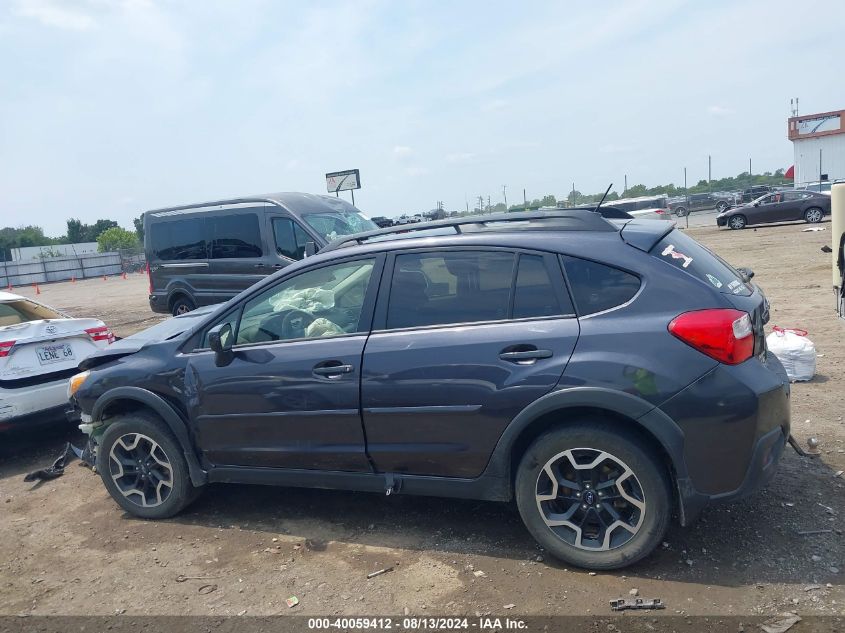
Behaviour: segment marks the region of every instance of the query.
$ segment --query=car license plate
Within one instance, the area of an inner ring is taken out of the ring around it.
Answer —
[[[36,351],[40,364],[43,365],[66,361],[70,360],[74,360],[74,355],[73,350],[70,344],[55,344],[50,346],[37,347]]]

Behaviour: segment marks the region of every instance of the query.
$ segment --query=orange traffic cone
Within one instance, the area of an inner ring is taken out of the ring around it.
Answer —
[[[122,277],[124,280],[127,279],[127,273],[125,271],[122,273]]]
[[[72,276],[71,279],[71,283],[76,283],[76,279],[75,276]]]
[[[8,292],[12,292],[13,288],[11,282],[9,282],[7,288]]]
[[[34,284],[35,292],[36,295],[40,295],[41,294],[40,289],[37,283]]]
[[[107,276],[105,275],[103,275],[103,280],[106,281],[107,281]]]

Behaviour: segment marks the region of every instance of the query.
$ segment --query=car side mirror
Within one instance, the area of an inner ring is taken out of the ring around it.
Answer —
[[[745,267],[741,267],[736,269],[740,274],[743,278],[746,283],[753,278],[755,274],[753,270],[749,268]]]
[[[309,257],[315,255],[317,252],[317,248],[315,242],[311,241],[307,241],[305,245],[304,253],[304,257]]]
[[[755,202],[753,204],[754,207],[759,207],[759,204],[761,203]]]
[[[229,364],[233,357],[232,347],[233,343],[233,335],[231,325],[227,322],[218,325],[208,331],[207,336],[209,347],[215,353],[217,366],[224,366]]]

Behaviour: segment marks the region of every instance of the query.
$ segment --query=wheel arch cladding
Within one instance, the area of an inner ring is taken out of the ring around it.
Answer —
[[[107,392],[98,398],[93,407],[92,416],[93,420],[104,420],[114,415],[131,411],[145,410],[149,411],[165,422],[181,446],[187,463],[192,483],[196,486],[204,485],[207,481],[207,473],[202,469],[196,455],[186,424],[173,407],[162,398],[156,394],[140,387],[118,387]]]
[[[669,485],[677,491],[676,481],[689,477],[683,452],[684,444],[684,434],[675,422],[654,406],[631,394],[599,388],[574,388],[550,393],[527,407],[511,422],[500,440],[491,462],[491,467],[506,476],[512,487],[518,462],[532,441],[550,429],[589,419],[606,423],[636,435],[655,451],[666,467],[672,480]]]

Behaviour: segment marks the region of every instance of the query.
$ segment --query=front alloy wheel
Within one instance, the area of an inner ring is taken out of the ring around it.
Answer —
[[[558,453],[545,464],[538,475],[536,489],[536,502],[544,522],[560,539],[577,548],[592,551],[604,551],[623,546],[635,536],[642,525],[647,505],[642,486],[632,470],[620,459],[604,451],[592,448],[575,448]]]
[[[818,223],[822,221],[823,217],[823,213],[821,209],[817,208],[809,208],[805,213],[805,218],[806,222],[811,223]]]
[[[149,508],[159,506],[164,503],[173,490],[173,468],[167,455],[161,446],[149,437],[140,433],[127,433],[116,440],[109,453],[109,472],[117,489],[127,500],[142,507]]]
[[[728,224],[730,228],[736,230],[743,229],[746,225],[746,220],[744,216],[740,215],[736,215],[729,218]]]

